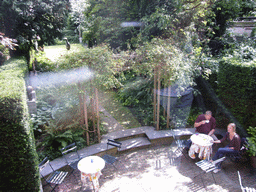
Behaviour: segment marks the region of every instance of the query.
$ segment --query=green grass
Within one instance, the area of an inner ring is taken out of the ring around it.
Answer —
[[[66,45],[60,45],[46,46],[44,50],[45,54],[46,52],[46,57],[53,61],[54,62],[58,60],[58,58],[62,56],[62,55],[69,54],[76,52],[79,52],[83,50],[84,49],[86,49],[80,44],[71,44],[71,49],[69,50],[66,49]]]
[[[117,99],[116,97],[116,93],[112,91],[104,91],[103,93],[99,93],[99,103],[125,128],[127,129],[132,128],[140,127],[141,125],[136,118],[131,112],[128,108],[124,107]]]

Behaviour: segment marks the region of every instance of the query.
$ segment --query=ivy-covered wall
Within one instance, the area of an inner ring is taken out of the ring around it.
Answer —
[[[35,148],[35,143],[32,130],[29,121],[29,115],[26,100],[26,92],[25,77],[27,73],[27,68],[26,61],[22,58],[17,59],[12,59],[6,62],[4,65],[0,66],[0,154],[0,165],[1,169],[0,174],[0,191],[31,191],[35,192],[40,191],[40,179],[38,169],[38,160]]]
[[[222,59],[219,65],[218,80],[218,93],[226,107],[230,109],[236,118],[244,127],[246,130],[250,126],[256,127],[256,60],[247,61],[231,58],[225,57],[227,58]]]

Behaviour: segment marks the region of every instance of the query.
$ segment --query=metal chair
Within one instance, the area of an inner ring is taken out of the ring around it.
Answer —
[[[64,157],[67,164],[68,165],[72,168],[72,172],[71,173],[75,174],[73,173],[77,168],[78,170],[78,163],[80,159],[81,159],[79,154],[78,153],[76,143],[71,143],[73,144],[68,145],[65,147],[61,149],[61,152],[63,156]]]
[[[238,174],[239,182],[242,192],[256,192],[256,189],[247,187],[243,187],[241,178],[239,170],[238,172],[237,170]]]
[[[231,159],[230,160],[234,162],[238,162],[241,161],[241,160],[246,153],[248,149],[247,145],[248,147],[248,143],[247,140],[245,137],[241,138],[241,142],[240,146],[241,146],[238,154],[230,154],[225,156]]]
[[[118,159],[118,158],[108,154],[104,154],[102,158],[106,161],[105,162],[112,165],[117,169],[115,165],[114,164]],[[118,153],[121,148],[122,143],[116,141],[111,139],[108,139],[107,146],[107,151],[109,146],[110,145],[116,147],[117,147],[117,151]]]
[[[210,172],[211,172],[213,178],[216,185],[216,181],[214,177],[213,172],[216,168],[217,169],[219,168],[215,165],[218,163],[220,163],[224,161],[226,157],[222,157],[222,158],[216,160],[212,162],[211,162],[207,160],[202,160],[196,163],[195,164],[199,167],[200,167],[201,170],[203,170],[203,174]],[[203,180],[201,172],[200,174],[196,175],[194,178],[200,175],[204,186],[205,187],[204,181]]]
[[[180,137],[175,136],[175,135],[172,131],[172,135],[177,146],[177,149],[175,150],[175,154],[177,150],[178,151],[183,154],[186,159],[188,159],[187,155],[186,157],[186,152],[189,150],[185,150],[187,147],[187,140],[185,139],[180,139]]]
[[[39,164],[39,168],[41,176],[45,181],[52,189],[51,191],[54,191],[55,188],[62,183],[68,174],[68,172],[60,171],[55,171],[51,165],[49,160],[48,157],[45,157],[43,161]],[[41,172],[41,171],[48,165],[48,163],[52,170],[52,173],[46,178],[43,176]],[[51,186],[51,184],[54,184],[54,187]]]

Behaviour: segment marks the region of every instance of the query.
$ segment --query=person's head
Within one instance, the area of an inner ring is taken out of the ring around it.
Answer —
[[[211,120],[210,119],[212,116],[212,112],[210,111],[206,111],[205,113],[205,117],[207,120]]]
[[[229,125],[228,123],[227,130],[229,133],[232,132],[236,132],[236,127],[235,123],[230,123]]]

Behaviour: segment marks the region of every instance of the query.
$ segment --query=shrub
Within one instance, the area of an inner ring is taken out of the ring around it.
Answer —
[[[255,56],[256,50],[255,48],[246,46],[234,51],[234,55],[227,55],[220,61],[219,66],[218,81],[219,85],[218,88],[218,92],[221,98],[224,103],[233,113],[240,123],[244,125],[244,127],[252,126],[256,126],[256,104],[255,106],[256,100],[256,60]]]
[[[0,69],[0,128],[1,140],[0,144],[1,152],[0,162],[1,168],[1,172],[0,177],[1,181],[0,191],[39,191],[39,183],[40,179],[38,169],[38,157],[36,153],[34,139],[32,129],[28,118],[29,116],[26,101],[26,93],[24,77],[27,73],[27,69],[26,60],[19,58],[21,59],[12,59],[5,63]]]

